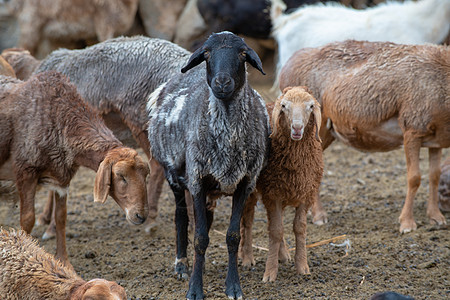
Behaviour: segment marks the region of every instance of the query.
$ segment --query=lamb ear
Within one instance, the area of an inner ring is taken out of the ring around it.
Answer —
[[[276,135],[278,127],[279,127],[279,117],[281,110],[281,100],[279,99],[277,99],[274,108],[272,112],[272,132],[270,135],[271,139],[274,135]],[[281,95],[280,98],[282,97]]]
[[[266,75],[262,68],[262,63],[259,57],[255,51],[249,47],[247,47],[246,52],[246,61],[251,65],[258,70],[264,75]]]
[[[205,51],[203,47],[200,47],[193,53],[189,59],[188,63],[181,69],[181,72],[184,73],[189,70],[203,62],[205,60],[204,53]]]
[[[319,135],[321,124],[321,113],[320,104],[317,102],[314,104],[313,113],[315,119],[316,127],[316,138],[319,142],[323,142],[322,141]]]
[[[108,161],[106,159],[102,161],[99,167],[95,178],[94,187],[94,202],[100,202],[103,204],[106,200],[108,196],[110,190],[111,180],[112,166],[112,162]]]

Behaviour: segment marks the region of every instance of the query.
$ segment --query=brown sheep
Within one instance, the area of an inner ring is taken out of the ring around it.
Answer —
[[[149,172],[148,166],[134,149],[123,146],[113,135],[101,119],[82,99],[77,92],[75,87],[66,77],[54,71],[35,74],[26,82],[0,75],[0,180],[9,180],[14,181],[20,197],[20,225],[29,234],[34,226],[35,218],[34,198],[37,186],[46,185],[54,192],[56,207],[56,257],[64,262],[69,263],[65,244],[66,198],[70,182],[80,165],[97,171],[94,186],[94,201],[104,203],[109,193],[126,213],[127,220],[134,224],[142,224],[148,212],[146,193],[146,178]]]
[[[9,63],[2,57],[0,55],[0,75],[3,75],[12,77],[16,77],[16,75],[13,69]]]
[[[0,247],[2,250],[0,257],[0,294],[2,300],[29,299],[80,300],[94,299],[115,300],[127,300],[125,289],[114,282],[103,279],[94,279],[87,282],[77,275],[73,269],[66,266],[39,247],[37,241],[25,232],[12,230],[8,231],[0,229]]]
[[[441,210],[446,212],[450,212],[450,157],[445,160],[441,166],[441,172],[439,184],[438,188],[439,196],[439,206]]]
[[[34,55],[37,53],[39,44],[46,40],[51,43],[72,42],[76,42],[82,40],[97,40],[101,42],[119,35],[125,34],[132,26],[136,15],[138,4],[138,0],[74,0],[70,1],[60,0],[11,0],[10,6],[11,14],[17,16],[20,32],[18,46],[27,49]],[[51,46],[55,50],[57,47]]]
[[[254,264],[252,249],[252,236],[251,232],[255,205],[259,197],[262,201],[266,209],[268,218],[269,244],[269,251],[263,281],[275,281],[278,270],[278,260],[286,260],[290,258],[283,237],[283,211],[288,206],[294,206],[296,210],[293,227],[296,239],[295,265],[298,274],[309,274],[306,250],[306,214],[312,205],[319,188],[323,172],[323,164],[321,144],[319,133],[321,121],[320,105],[308,91],[305,87],[289,87],[284,89],[283,94],[276,100],[272,115],[272,129],[270,154],[267,165],[262,171],[258,179],[256,190],[248,199],[242,219],[240,256],[244,265]],[[269,115],[272,107],[268,106]]]
[[[280,77],[280,88],[295,85],[307,85],[322,105],[322,126],[321,135],[324,150],[336,138],[359,150],[385,152],[404,146],[407,166],[407,190],[406,199],[400,217],[400,232],[405,233],[417,229],[413,214],[413,200],[420,185],[419,153],[421,147],[429,148],[430,179],[429,198],[427,212],[431,222],[440,225],[447,223],[438,206],[438,184],[440,172],[440,163],[442,148],[450,147],[450,47],[434,45],[403,45],[386,42],[350,41],[332,43],[319,48],[308,48],[297,51],[283,68]],[[316,219],[326,220],[326,213],[318,199],[313,213]]]
[[[38,66],[40,63],[40,61],[33,57],[29,51],[21,48],[9,48],[2,51],[1,58],[6,60],[10,65],[13,69],[17,78],[21,80],[27,80]]]

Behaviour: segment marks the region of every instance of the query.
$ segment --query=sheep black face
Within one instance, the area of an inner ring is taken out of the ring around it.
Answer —
[[[205,61],[207,69],[207,82],[215,97],[222,100],[226,100],[231,99],[234,95],[245,83],[246,78],[245,67],[245,62],[247,62],[265,75],[262,69],[262,64],[260,59],[254,50],[247,46],[243,39],[230,32],[221,32],[223,33],[212,34],[204,44],[192,54],[186,66],[182,68],[181,72],[183,73]]]

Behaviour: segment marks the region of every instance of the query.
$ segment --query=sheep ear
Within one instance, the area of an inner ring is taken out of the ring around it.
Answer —
[[[281,108],[280,99],[278,99],[275,104],[274,108],[272,112],[272,133],[270,134],[270,138],[272,138],[276,134],[278,127],[279,121],[279,117],[281,110]]]
[[[258,70],[264,75],[266,75],[262,68],[262,63],[259,57],[255,51],[249,47],[247,47],[246,52],[246,61],[251,65]]]
[[[100,202],[103,204],[106,200],[108,196],[110,188],[111,183],[112,163],[113,162],[107,161],[105,158],[100,165],[95,178],[94,187],[94,202]]]
[[[205,60],[204,53],[205,51],[203,47],[201,47],[195,51],[191,56],[186,66],[184,66],[181,70],[182,73],[184,73],[189,70],[203,62]]]
[[[321,112],[320,105],[319,103],[315,103],[313,110],[313,114],[315,119],[316,127],[316,138],[319,142],[323,142],[322,141],[319,135],[321,124]]]

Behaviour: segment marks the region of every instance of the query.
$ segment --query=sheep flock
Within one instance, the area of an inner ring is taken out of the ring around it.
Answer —
[[[190,299],[448,299],[450,291],[449,273],[450,149],[450,0],[75,0],[0,0],[0,299]]]

